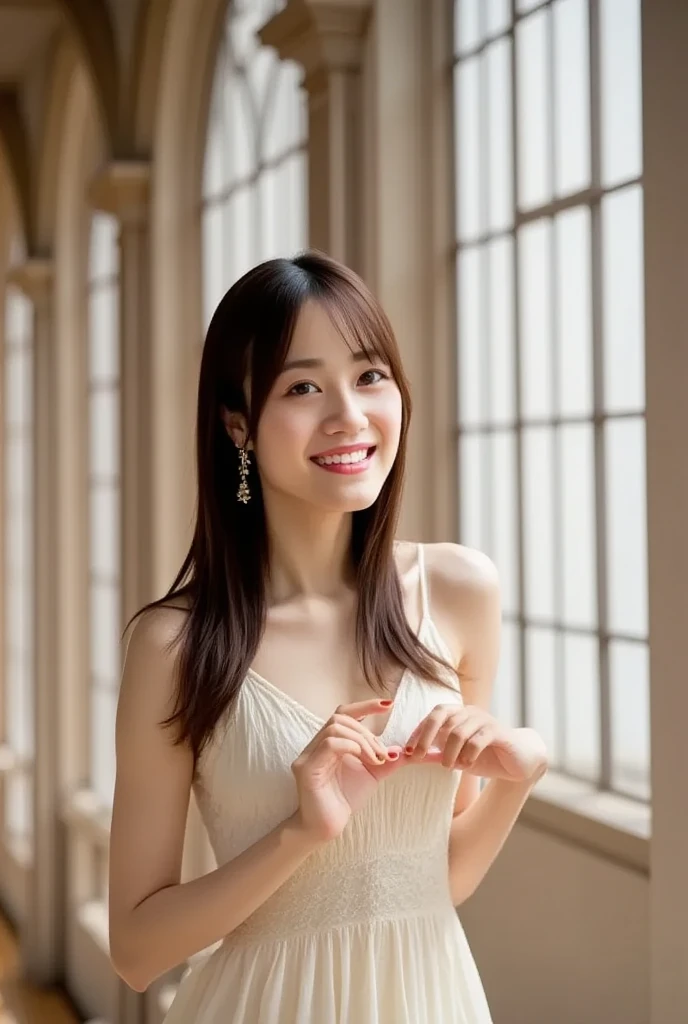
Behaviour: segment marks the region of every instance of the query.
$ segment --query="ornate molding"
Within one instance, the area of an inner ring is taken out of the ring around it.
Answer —
[[[9,269],[6,278],[7,283],[18,287],[30,299],[34,302],[39,302],[47,296],[52,285],[54,273],[54,264],[51,258],[31,257],[23,263]]]
[[[123,223],[142,223],[147,219],[149,204],[151,168],[147,161],[115,161],[108,164],[97,173],[90,185],[88,191],[89,200],[96,209],[116,215]]]
[[[335,70],[359,70],[363,59],[363,42],[372,7],[372,0],[289,0],[287,6],[265,24],[258,34],[263,44],[276,48],[282,59],[294,60],[304,68],[306,86],[324,72]]]

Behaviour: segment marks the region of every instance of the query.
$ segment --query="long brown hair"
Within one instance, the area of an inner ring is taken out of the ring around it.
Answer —
[[[346,342],[382,359],[389,366],[402,396],[402,420],[398,455],[377,499],[370,507],[353,513],[351,553],[358,591],[356,638],[363,673],[374,692],[384,692],[390,665],[408,669],[432,680],[443,681],[440,666],[448,667],[421,644],[407,621],[393,547],[402,491],[411,399],[396,340],[387,316],[358,275],[320,252],[308,251],[292,259],[274,259],[257,266],[235,283],[221,300],[210,322],[202,354],[197,409],[197,505],[195,527],[191,547],[168,593],[136,614],[183,599],[189,610],[175,643],[179,645],[176,698],[173,712],[163,724],[176,727],[176,742],[188,742],[197,760],[221,719],[231,710],[260,643],[266,621],[267,535],[260,479],[253,463],[249,469],[250,502],[237,502],[238,452],[222,421],[222,409],[243,414],[248,425],[248,439],[255,438],[261,413],[287,354],[298,315],[306,300],[322,302]]]

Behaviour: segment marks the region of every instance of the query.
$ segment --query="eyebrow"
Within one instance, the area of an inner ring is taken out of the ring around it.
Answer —
[[[318,368],[324,366],[324,361],[319,358],[303,358],[287,361],[280,372],[284,373],[294,369],[307,369]],[[352,353],[352,362],[367,362],[371,361],[371,354],[362,350],[358,350]]]

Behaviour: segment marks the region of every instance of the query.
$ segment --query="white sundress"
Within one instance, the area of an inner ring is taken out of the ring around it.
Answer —
[[[480,977],[452,901],[448,881],[448,837],[460,772],[437,765],[404,765],[380,784],[368,803],[353,816],[341,836],[315,851],[273,896],[186,973],[164,1024],[492,1024]],[[234,859],[297,810],[298,800],[290,765],[325,722],[252,670],[243,684],[229,726],[218,733],[201,758],[194,792],[219,865]],[[461,702],[460,693],[404,673],[382,741],[404,746],[414,727],[437,703]],[[430,650],[450,660],[449,653],[429,614],[422,545],[418,549],[423,617],[418,636]]]

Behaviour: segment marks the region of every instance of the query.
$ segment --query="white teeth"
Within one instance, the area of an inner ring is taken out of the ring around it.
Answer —
[[[362,462],[367,456],[368,448],[353,452],[333,455],[331,456],[320,457],[315,460],[319,465],[346,464]]]

